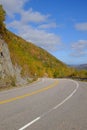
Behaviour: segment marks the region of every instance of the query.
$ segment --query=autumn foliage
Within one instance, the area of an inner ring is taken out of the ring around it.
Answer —
[[[73,68],[69,68],[67,65],[60,61],[56,58],[43,49],[39,47],[36,46],[30,42],[28,42],[21,38],[17,36],[11,32],[6,29],[4,25],[4,22],[6,14],[4,10],[3,9],[2,5],[0,5],[0,36],[1,34],[4,40],[5,40],[8,45],[10,51],[10,55],[12,60],[12,63],[21,67],[21,74],[22,76],[37,77],[52,77],[56,78],[60,77],[64,78],[62,77],[86,77],[87,79],[87,71],[83,70],[84,71],[78,71]]]

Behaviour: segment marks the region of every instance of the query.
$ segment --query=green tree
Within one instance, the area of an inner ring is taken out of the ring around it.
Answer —
[[[2,5],[0,5],[0,29],[2,25],[3,27],[4,23],[3,23],[5,20],[6,12],[4,10]]]

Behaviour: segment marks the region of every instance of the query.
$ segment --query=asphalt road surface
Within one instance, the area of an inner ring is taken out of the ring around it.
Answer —
[[[47,79],[43,78],[45,79],[40,79],[39,81],[32,84],[28,86],[20,88],[18,88],[2,92],[0,92],[0,130],[87,130],[87,82],[79,82],[68,79]]]

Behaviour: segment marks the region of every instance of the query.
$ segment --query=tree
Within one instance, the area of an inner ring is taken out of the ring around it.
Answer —
[[[3,27],[4,23],[3,23],[5,20],[6,12],[4,10],[2,5],[0,5],[0,29],[2,25]]]

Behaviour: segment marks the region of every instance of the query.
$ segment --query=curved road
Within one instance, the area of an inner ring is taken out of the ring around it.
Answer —
[[[87,130],[87,83],[85,82],[79,82],[67,79],[40,79],[39,81],[25,87],[14,89],[2,92],[0,92],[0,130]]]

